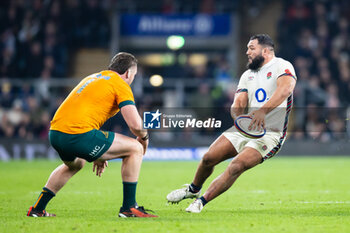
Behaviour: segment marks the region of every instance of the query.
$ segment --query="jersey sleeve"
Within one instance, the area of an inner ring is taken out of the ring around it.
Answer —
[[[294,78],[295,79],[297,79],[293,65],[289,62],[284,60],[279,66],[278,75],[277,73],[277,78],[284,76],[290,76]]]
[[[127,83],[123,82],[119,82],[117,87],[116,88],[116,102],[119,108],[119,109],[127,105],[135,105],[134,97],[130,86]]]
[[[237,88],[236,93],[244,92],[248,92],[247,81],[247,71],[243,73],[239,81],[238,87]]]

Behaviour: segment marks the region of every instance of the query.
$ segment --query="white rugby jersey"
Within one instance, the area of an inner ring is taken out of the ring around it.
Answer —
[[[296,79],[295,71],[291,63],[281,58],[275,57],[273,59],[256,71],[248,70],[243,73],[238,84],[237,92],[248,92],[248,113],[258,109],[264,105],[271,97],[277,88],[277,79],[282,76],[288,75],[293,77]],[[282,102],[281,105],[276,108],[266,115],[265,124],[267,131],[281,132],[281,142],[285,139],[287,128],[289,112],[290,112],[293,100],[293,96],[291,94],[287,99]]]

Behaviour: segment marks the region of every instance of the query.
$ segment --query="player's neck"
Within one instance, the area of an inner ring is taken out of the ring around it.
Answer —
[[[267,57],[265,59],[262,65],[260,66],[262,67],[266,64],[270,62],[273,58],[274,58],[276,57],[272,54]]]
[[[131,85],[130,79],[128,79],[125,75],[121,75],[123,76],[119,76],[129,85]]]
[[[130,79],[128,79],[126,74],[119,74],[118,72],[111,70],[110,71],[115,73],[129,85],[131,85]]]

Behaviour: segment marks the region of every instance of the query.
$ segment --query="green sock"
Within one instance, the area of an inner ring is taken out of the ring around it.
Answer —
[[[45,210],[46,206],[48,203],[55,195],[52,191],[45,187],[44,187],[42,192],[40,194],[36,202],[34,203],[33,208],[40,211]]]
[[[122,209],[125,210],[129,209],[132,206],[136,204],[136,190],[137,182],[123,182],[123,204]]]

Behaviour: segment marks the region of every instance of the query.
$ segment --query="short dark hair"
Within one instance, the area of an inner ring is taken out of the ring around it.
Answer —
[[[132,54],[124,52],[120,52],[113,57],[108,67],[109,70],[112,70],[118,73],[119,74],[123,74],[131,67],[135,65],[137,65],[137,60]]]
[[[266,47],[270,47],[273,51],[275,46],[273,41],[269,35],[265,34],[257,34],[252,36],[251,35],[250,40],[258,39],[256,40],[258,40],[258,44],[259,44]]]

